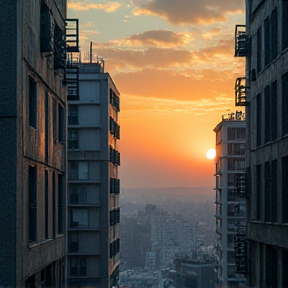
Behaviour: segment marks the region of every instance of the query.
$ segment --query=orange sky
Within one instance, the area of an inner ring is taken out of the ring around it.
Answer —
[[[122,187],[180,187],[199,186],[214,187],[214,170],[213,160],[206,159],[206,151],[215,146],[215,137],[213,129],[220,121],[222,114],[226,114],[228,109],[234,110],[234,85],[236,77],[244,76],[244,59],[234,57],[234,25],[244,23],[244,0],[120,0],[116,1],[88,0],[69,0],[68,18],[80,18],[81,48],[82,56],[88,51],[89,43],[93,41],[93,52],[105,59],[105,71],[109,72],[121,93],[121,165],[120,170]]]

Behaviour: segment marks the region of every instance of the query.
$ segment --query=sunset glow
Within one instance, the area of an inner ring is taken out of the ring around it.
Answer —
[[[234,57],[234,32],[235,24],[244,24],[244,5],[243,1],[209,0],[179,0],[175,1],[159,0],[144,1],[134,0],[103,1],[95,0],[78,1],[73,0],[68,2],[69,7],[68,14],[69,18],[80,18],[81,48],[82,56],[89,51],[90,40],[93,42],[93,52],[105,59],[105,70],[110,73],[121,94],[121,111],[120,115],[121,135],[121,165],[120,174],[122,187],[185,187],[214,186],[213,172],[214,165],[203,156],[209,148],[201,143],[215,143],[215,135],[213,129],[221,120],[222,114],[226,114],[228,109],[234,110],[234,86],[236,78],[244,74],[244,59]]]

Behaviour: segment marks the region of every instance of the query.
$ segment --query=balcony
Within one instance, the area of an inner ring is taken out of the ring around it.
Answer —
[[[248,37],[246,33],[246,26],[244,25],[236,25],[235,30],[235,57],[246,57],[248,53]]]
[[[246,97],[246,78],[244,77],[239,77],[236,79],[235,86],[235,106],[247,106],[248,103]]]
[[[238,196],[243,198],[247,198],[246,187],[246,173],[237,173],[239,174],[235,174],[236,190],[237,197]]]

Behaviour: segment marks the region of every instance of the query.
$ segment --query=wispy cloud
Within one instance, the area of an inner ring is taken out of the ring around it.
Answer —
[[[156,0],[144,1],[140,3],[134,0],[134,15],[151,15],[158,16],[176,25],[183,24],[211,23],[219,21],[226,21],[226,14],[233,12],[239,12],[244,11],[244,1],[234,0],[201,0],[203,1],[195,0]]]
[[[109,13],[117,11],[121,4],[120,4],[116,2],[109,2],[102,4],[94,4],[94,3],[75,1],[77,2],[68,3],[68,8],[74,10],[91,10],[89,9],[103,10]]]

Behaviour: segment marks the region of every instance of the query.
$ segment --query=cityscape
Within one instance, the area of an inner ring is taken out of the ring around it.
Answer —
[[[1,2],[0,46],[2,51],[0,86],[0,208],[2,212],[0,223],[0,288],[271,288],[288,288],[288,193],[288,0],[245,0],[240,1],[214,0],[112,0],[33,0]]]

